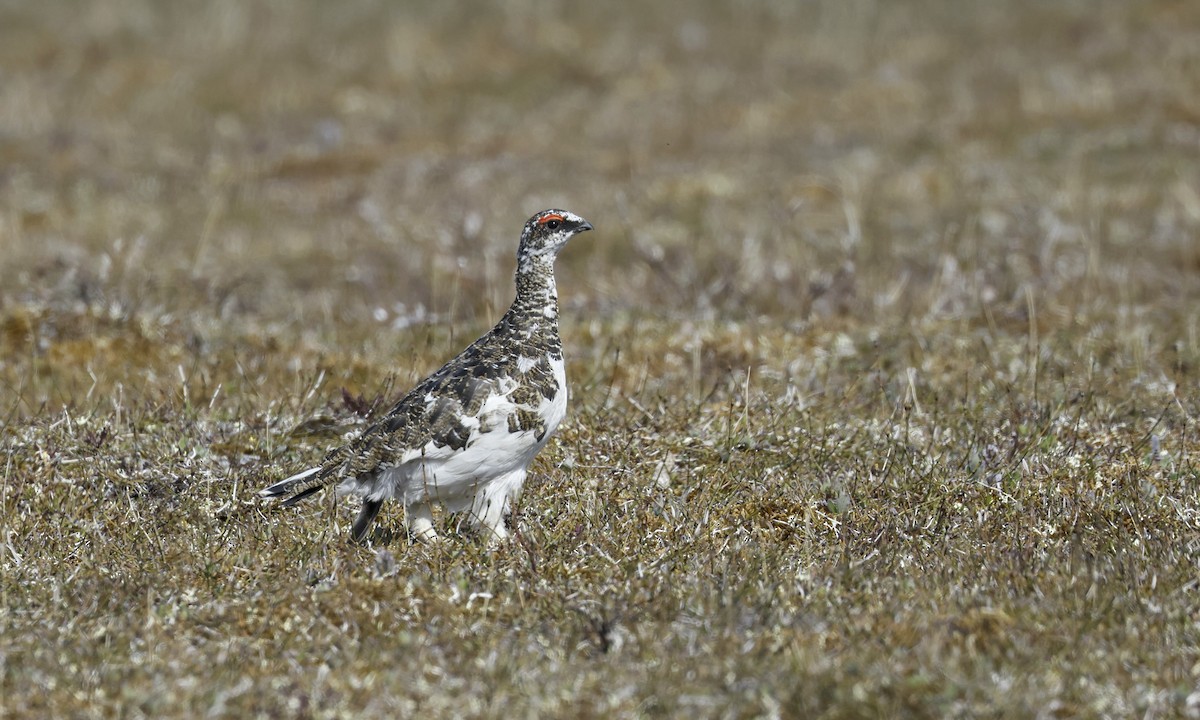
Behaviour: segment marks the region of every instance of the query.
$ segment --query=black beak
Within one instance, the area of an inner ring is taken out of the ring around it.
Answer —
[[[577,228],[577,232],[581,232],[590,231],[594,229],[590,222],[585,221]]]

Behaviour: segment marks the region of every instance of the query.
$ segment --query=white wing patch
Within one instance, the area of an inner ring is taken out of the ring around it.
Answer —
[[[514,382],[511,387],[504,393],[494,393],[487,398],[480,407],[476,422],[476,428],[479,432],[473,432],[467,442],[468,449],[476,441],[481,434],[485,435],[495,430],[507,425],[508,417],[517,411],[518,407],[511,401],[507,393],[516,387]],[[501,382],[501,388],[505,384]]]

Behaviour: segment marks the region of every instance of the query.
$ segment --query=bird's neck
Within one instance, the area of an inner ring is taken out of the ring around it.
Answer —
[[[541,255],[528,258],[521,264],[516,275],[516,297],[509,312],[524,318],[550,320],[556,327],[558,314],[558,298],[554,273],[554,257],[546,255]]]

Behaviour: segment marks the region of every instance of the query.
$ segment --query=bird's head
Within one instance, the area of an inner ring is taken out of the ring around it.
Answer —
[[[519,268],[526,268],[538,257],[546,257],[552,261],[569,239],[579,233],[592,230],[592,225],[581,217],[570,212],[556,209],[549,209],[536,214],[527,221],[522,232],[518,253]]]

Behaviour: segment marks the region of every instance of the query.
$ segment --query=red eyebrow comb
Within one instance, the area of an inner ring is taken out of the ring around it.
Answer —
[[[566,221],[564,217],[558,214],[550,214],[545,216],[538,220],[538,225],[544,224],[548,222],[556,220],[561,222]]]

